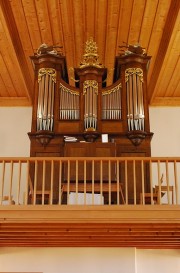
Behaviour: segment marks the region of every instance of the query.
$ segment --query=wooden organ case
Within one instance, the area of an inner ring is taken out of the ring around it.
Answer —
[[[35,73],[34,100],[31,132],[28,133],[31,142],[30,155],[34,157],[51,157],[76,156],[94,157],[98,156],[135,157],[151,156],[150,142],[153,134],[150,132],[147,93],[147,67],[151,58],[145,54],[143,50],[139,52],[126,50],[122,55],[117,56],[115,60],[114,79],[114,83],[110,86],[105,86],[107,74],[107,69],[102,66],[99,62],[96,44],[91,37],[90,40],[86,42],[85,53],[79,67],[74,69],[74,78],[76,83],[76,87],[70,86],[68,82],[65,57],[60,53],[46,45],[41,45],[44,47],[38,53],[31,57]],[[101,138],[102,134],[108,134],[109,143],[102,143]],[[77,142],[65,142],[65,136],[77,138]],[[147,164],[146,183],[146,188],[148,191],[148,166]],[[137,187],[137,192],[141,192],[141,181]],[[129,197],[129,203],[133,202],[133,192]],[[121,169],[125,168],[121,162]],[[124,178],[122,174],[121,179],[123,183]],[[48,173],[46,179],[48,184]],[[41,172],[42,165],[38,172]],[[132,169],[130,165],[128,170]],[[136,166],[138,174],[138,166]],[[131,193],[131,185],[129,187]],[[134,174],[129,173],[130,176]],[[138,203],[139,198],[137,194]]]

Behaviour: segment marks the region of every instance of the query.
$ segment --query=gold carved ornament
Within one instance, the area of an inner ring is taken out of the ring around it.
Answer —
[[[92,89],[93,87],[94,93],[98,95],[98,82],[94,80],[86,80],[85,82],[84,80],[83,87],[83,94],[84,96],[87,92],[87,89],[91,87]]]
[[[81,63],[80,64],[80,68],[88,67],[89,66],[93,66],[98,68],[102,68],[103,66],[99,61],[99,56],[97,52],[97,49],[96,42],[94,42],[92,37],[90,37],[90,38],[86,43],[85,50],[85,54],[83,55],[83,59]]]
[[[44,75],[49,75],[51,77],[52,81],[56,83],[56,70],[51,68],[41,68],[40,70],[39,68],[38,77],[38,83],[39,83]]]
[[[125,82],[128,82],[129,78],[129,76],[133,75],[134,74],[138,75],[141,82],[143,82],[143,70],[140,68],[129,68],[125,70]]]

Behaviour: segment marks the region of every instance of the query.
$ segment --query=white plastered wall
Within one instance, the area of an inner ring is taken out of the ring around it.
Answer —
[[[152,250],[129,248],[22,248],[18,248],[0,248],[0,272],[18,272],[69,273],[77,273],[81,272],[92,273],[163,273],[180,273],[180,250]],[[31,126],[31,108],[0,108],[0,157],[11,156],[29,156],[29,152],[30,142],[27,134],[30,130]],[[180,108],[150,108],[150,120],[151,130],[154,134],[152,141],[152,156],[180,156],[180,125],[179,127]]]

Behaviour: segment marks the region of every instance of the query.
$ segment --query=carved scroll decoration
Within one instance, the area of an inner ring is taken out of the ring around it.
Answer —
[[[62,120],[75,120],[79,119],[79,115],[80,111],[79,106],[79,99],[80,95],[78,91],[73,90],[66,87],[62,84],[60,83],[59,109],[59,119]]]
[[[51,68],[40,68],[38,72],[38,78],[39,90],[38,97],[37,118],[37,131],[45,130],[48,131],[53,131],[54,116],[53,111],[54,113],[54,96],[56,80],[56,70]]]
[[[127,91],[127,111],[128,129],[129,131],[138,130],[143,131],[145,130],[144,125],[144,117],[145,119],[144,113],[143,92],[143,70],[140,68],[129,68],[125,70],[125,71],[126,93]]]
[[[121,83],[119,84],[113,88],[110,89],[102,92],[102,119],[119,120],[121,119],[121,107],[122,103],[121,98],[121,90],[122,86]]]
[[[83,84],[84,105],[84,127],[86,131],[93,131],[97,130],[97,105],[98,87],[98,82],[94,80],[85,80]]]

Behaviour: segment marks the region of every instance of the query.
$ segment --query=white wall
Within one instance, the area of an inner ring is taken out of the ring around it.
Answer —
[[[0,271],[15,272],[27,272],[60,273],[118,273],[135,273],[135,249],[131,248],[121,249],[123,248],[34,248],[36,249],[28,248],[0,248]]]
[[[158,250],[142,250],[138,249],[136,255],[137,273],[179,273],[180,271],[180,250],[162,250],[164,249]]]
[[[0,156],[3,157],[14,157],[19,156],[17,157],[29,156],[30,152],[30,141],[28,136],[27,133],[31,131],[31,127],[32,109],[31,107],[0,107]]]
[[[165,157],[170,156],[168,157],[175,156],[180,156],[180,107],[151,107],[149,113],[150,111],[150,129],[154,134],[151,144],[152,144],[151,149],[152,156],[160,156]]]
[[[0,248],[0,272],[19,272],[68,273],[77,273],[81,272],[92,273],[153,273],[180,273],[180,250],[144,250],[132,248],[34,248]],[[29,156],[29,150],[30,142],[26,132],[30,132],[31,124],[31,108],[0,108],[0,156]],[[150,108],[150,122],[151,130],[154,134],[152,141],[152,156],[180,156],[180,127],[179,122],[180,112],[180,108]]]

